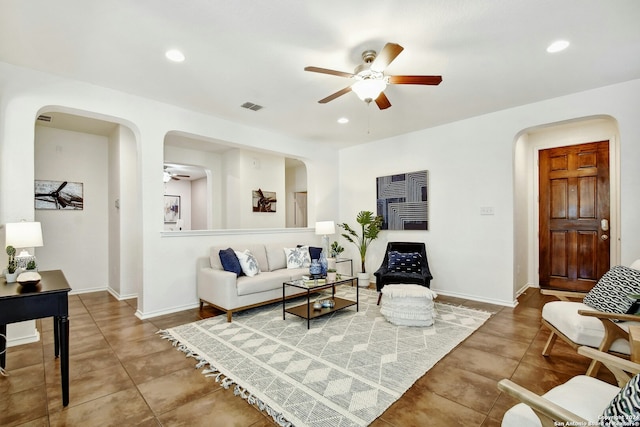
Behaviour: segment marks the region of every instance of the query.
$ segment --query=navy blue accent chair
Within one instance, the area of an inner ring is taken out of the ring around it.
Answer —
[[[430,288],[430,282],[433,278],[429,268],[427,257],[425,244],[420,242],[388,242],[384,259],[380,267],[374,274],[376,278],[376,288],[379,293],[378,306],[380,303],[381,295],[381,290],[385,285],[400,284],[416,284]],[[398,271],[399,269],[390,268],[389,261],[389,253],[394,251],[404,254],[417,253],[421,254],[419,266],[411,271]]]

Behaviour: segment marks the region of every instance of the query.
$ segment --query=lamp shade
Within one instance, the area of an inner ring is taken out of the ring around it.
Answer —
[[[17,223],[8,223],[5,225],[6,231],[6,245],[15,247],[16,248],[24,248],[39,247],[43,246],[43,241],[41,223],[39,222],[19,222]]]
[[[315,227],[315,234],[318,235],[326,235],[335,234],[335,225],[334,221],[319,221],[321,222],[316,222]]]

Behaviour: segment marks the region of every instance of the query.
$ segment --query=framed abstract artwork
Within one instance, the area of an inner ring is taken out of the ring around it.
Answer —
[[[377,194],[377,214],[383,217],[382,229],[391,230],[428,230],[428,171],[419,171],[392,175],[376,178]]]
[[[35,198],[35,209],[42,210],[83,210],[83,183],[63,181],[35,180],[34,190]]]
[[[180,200],[180,196],[176,195],[164,195],[164,223],[176,223],[179,218],[180,220],[181,211]]]

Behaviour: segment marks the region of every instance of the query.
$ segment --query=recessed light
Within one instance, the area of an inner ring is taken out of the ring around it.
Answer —
[[[345,124],[349,122],[349,119],[345,117],[342,117],[338,119],[337,122],[341,124]]]
[[[550,44],[546,49],[548,53],[554,53],[559,52],[566,49],[569,45],[570,44],[568,41],[564,40],[559,40]]]
[[[170,49],[172,50],[168,50],[165,54],[166,58],[174,62],[182,62],[186,59],[185,58],[184,54],[180,51],[176,49]]]

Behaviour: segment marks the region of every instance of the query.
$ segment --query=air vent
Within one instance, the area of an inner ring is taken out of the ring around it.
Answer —
[[[245,108],[253,111],[257,111],[265,107],[263,107],[263,106],[249,102],[246,102],[240,106],[243,108]]]
[[[37,120],[45,122],[51,122],[52,118],[51,116],[43,115],[39,115],[37,118]]]

